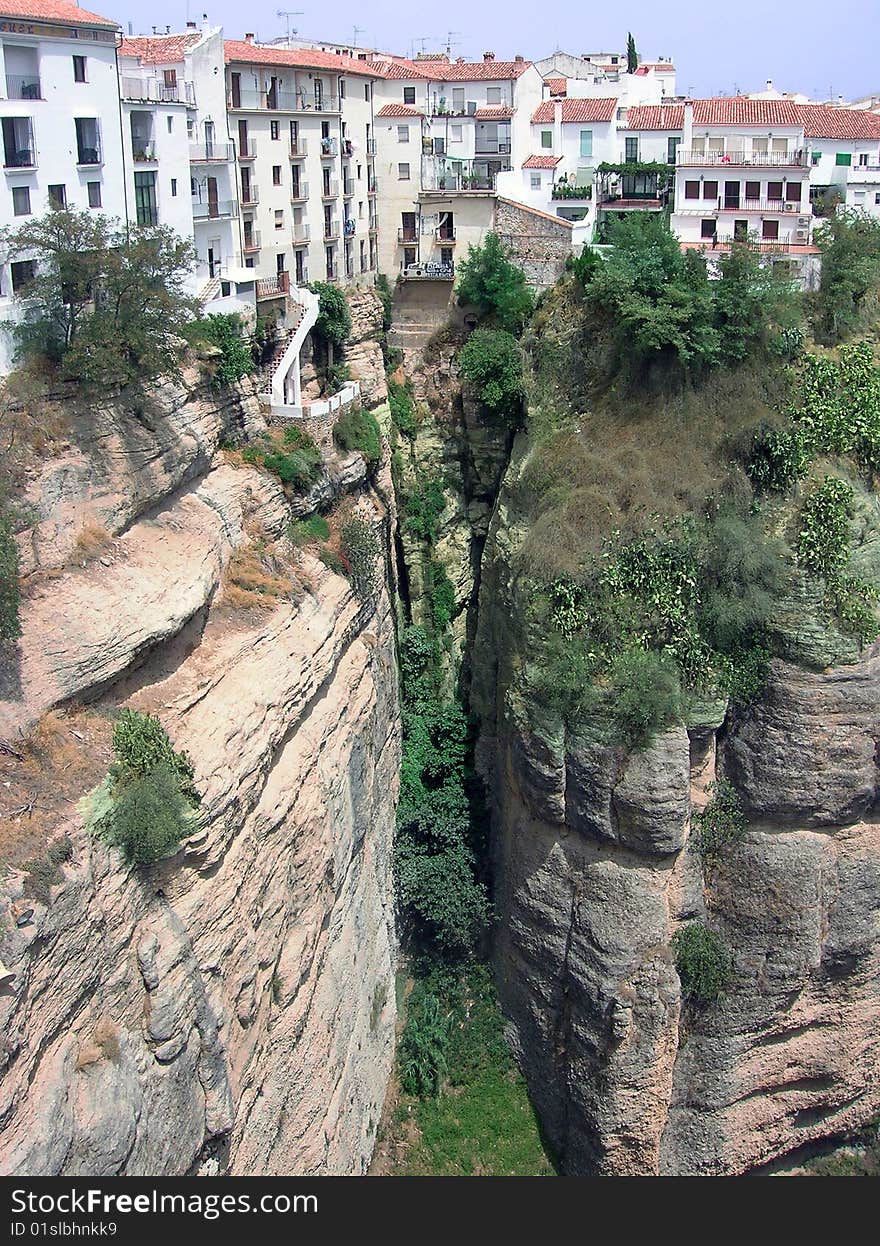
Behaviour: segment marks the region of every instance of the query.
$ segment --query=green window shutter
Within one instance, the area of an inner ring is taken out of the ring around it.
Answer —
[[[591,158],[593,153],[593,132],[590,130],[580,130],[580,158]]]
[[[553,132],[550,130],[541,130],[541,147],[547,149],[551,149],[553,144]]]
[[[838,152],[836,154],[836,158],[835,162],[837,166],[851,166],[852,162],[852,157],[851,153]]]

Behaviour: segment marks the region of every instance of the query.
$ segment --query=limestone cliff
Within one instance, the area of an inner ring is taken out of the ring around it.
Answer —
[[[235,1173],[360,1173],[369,1162],[393,1053],[395,948],[390,856],[399,763],[399,723],[393,613],[385,587],[367,603],[308,551],[299,553],[287,591],[262,608],[237,608],[226,592],[231,559],[254,545],[271,549],[294,511],[275,481],[221,450],[264,427],[256,399],[245,390],[222,400],[191,375],[183,387],[166,386],[138,412],[109,408],[74,419],[63,452],[32,472],[27,494],[39,521],[22,548],[26,572],[22,638],[0,679],[0,732],[25,758],[2,757],[12,784],[49,715],[77,769],[89,748],[106,770],[109,714],[122,703],[158,714],[177,748],[189,751],[203,797],[197,828],[178,853],[145,870],[127,871],[116,852],[86,830],[71,784],[58,767],[56,800],[12,810],[3,845],[12,863],[2,882],[0,1010],[0,1168],[25,1173],[151,1174],[225,1170]],[[387,544],[391,490],[387,462],[373,487],[362,457],[328,455],[311,507],[344,493]],[[14,851],[15,835],[32,836],[31,813],[51,840],[68,836],[67,859],[41,890]]]

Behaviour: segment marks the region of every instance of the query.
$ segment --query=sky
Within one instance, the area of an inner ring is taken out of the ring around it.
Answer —
[[[86,0],[85,6],[117,20],[137,33],[183,28],[187,19],[201,21],[205,11],[211,25],[223,25],[227,38],[240,38],[249,30],[265,41],[286,33],[287,23],[302,36],[337,42],[356,43],[406,55],[419,51],[438,52],[451,43],[452,55],[478,60],[484,51],[493,51],[499,61],[520,54],[535,61],[560,48],[573,53],[624,50],[629,29],[643,58],[672,57],[676,65],[678,93],[697,96],[763,89],[769,77],[781,91],[802,91],[813,97],[852,99],[880,91],[880,67],[876,66],[880,13],[880,0],[800,0],[785,6],[771,0],[741,0],[725,5],[699,0],[629,0],[624,4],[604,4],[589,14],[582,0],[485,0],[444,0],[444,4],[420,5],[383,0],[336,0],[330,9],[307,0],[254,0],[246,6],[233,0],[183,0]],[[279,6],[301,4],[302,16],[278,16]]]

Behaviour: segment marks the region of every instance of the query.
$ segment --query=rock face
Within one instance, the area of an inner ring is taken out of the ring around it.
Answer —
[[[239,615],[209,609],[224,564],[252,524],[271,537],[291,514],[277,486],[265,475],[221,462],[210,447],[225,422],[215,411],[178,452],[178,463],[100,561],[64,572],[28,593],[16,688],[5,685],[0,734],[31,723],[43,709],[73,697],[121,702],[158,714],[176,745],[191,754],[202,799],[197,826],[177,854],[145,870],[127,871],[116,852],[85,830],[82,813],[68,806],[56,828],[70,838],[73,851],[47,901],[23,900],[25,874],[12,870],[3,881],[0,1000],[0,1170],[28,1174],[177,1174],[208,1167],[238,1173],[361,1173],[369,1162],[393,1056],[395,947],[391,885],[391,845],[401,753],[393,616],[386,590],[366,603],[315,558],[302,554],[303,599]],[[352,502],[380,533],[388,532],[382,504],[357,472],[339,475],[361,492]],[[45,522],[66,533],[72,525],[63,501],[45,506]],[[107,496],[125,497],[125,479],[107,474]],[[191,633],[186,646],[172,647],[185,628]],[[378,493],[391,493],[386,466]]]
[[[880,651],[876,646],[855,663],[815,673],[777,661],[763,698],[745,715],[667,732],[634,756],[567,738],[560,729],[526,729],[516,697],[516,588],[508,570],[517,535],[501,499],[484,561],[475,662],[475,698],[484,726],[478,754],[494,800],[495,903],[498,910],[497,979],[517,1051],[543,1126],[567,1174],[739,1174],[873,1119],[880,1107],[880,828],[877,817],[877,742],[880,735]],[[705,920],[721,931],[734,953],[734,973],[727,995],[703,1009],[683,1001],[670,940],[682,922]],[[689,845],[691,812],[706,803],[708,785],[720,775],[735,785],[750,821],[744,840],[714,865],[705,865]]]

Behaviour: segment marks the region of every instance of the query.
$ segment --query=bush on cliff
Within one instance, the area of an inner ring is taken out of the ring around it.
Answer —
[[[673,937],[672,942],[676,966],[681,982],[683,996],[697,1005],[705,1005],[717,1001],[725,992],[730,982],[733,968],[733,958],[729,947],[721,935],[703,923],[694,921],[682,926]]]
[[[874,323],[880,313],[880,221],[862,212],[844,209],[835,213],[816,228],[815,239],[822,253],[822,264],[819,290],[814,299],[814,328],[817,340],[833,344]]]
[[[334,443],[343,451],[348,453],[356,451],[360,452],[370,465],[379,462],[382,450],[381,433],[378,423],[372,413],[361,407],[354,407],[339,418],[333,428]]]
[[[523,399],[523,362],[520,348],[513,335],[503,330],[478,328],[470,336],[459,353],[458,360],[461,373],[475,388],[480,402],[494,414],[501,416],[514,427],[521,422]]]
[[[215,385],[233,385],[256,369],[252,342],[244,335],[241,317],[237,315],[212,314],[194,321],[188,328],[186,336],[189,341],[195,343],[203,342],[219,348],[220,358],[213,371],[213,381]]]
[[[20,605],[19,562],[18,546],[15,540],[13,520],[10,512],[0,496],[0,642],[15,639],[21,634],[19,614]]]
[[[483,315],[494,317],[501,328],[513,334],[520,334],[534,307],[534,296],[526,282],[524,272],[510,261],[497,234],[490,232],[481,246],[469,245],[467,257],[459,264],[456,292],[460,304],[476,306]]]

